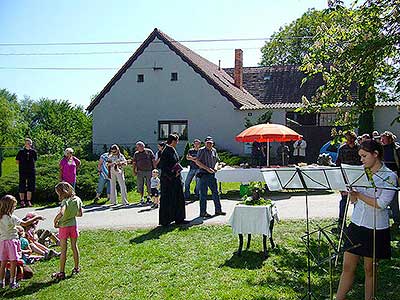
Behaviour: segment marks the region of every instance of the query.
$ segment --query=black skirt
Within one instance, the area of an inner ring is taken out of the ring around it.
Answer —
[[[365,257],[373,257],[373,229],[368,228],[356,225],[354,223],[350,223],[344,235],[344,250],[353,254]],[[391,259],[390,233],[390,229],[386,228],[388,229],[376,230],[376,259]]]

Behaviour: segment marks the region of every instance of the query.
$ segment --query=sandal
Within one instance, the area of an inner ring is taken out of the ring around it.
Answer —
[[[20,202],[20,207],[22,207],[22,208],[26,206],[25,202],[26,201],[22,200]]]
[[[57,281],[64,280],[65,278],[65,273],[63,272],[55,272],[57,273],[53,273],[51,276],[51,278]]]
[[[80,268],[73,268],[72,273],[72,275],[78,275],[76,274],[80,273]]]
[[[32,201],[27,201],[27,205],[28,207],[32,207],[33,206],[31,202]]]

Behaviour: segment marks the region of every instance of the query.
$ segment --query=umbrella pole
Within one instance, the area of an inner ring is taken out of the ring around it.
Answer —
[[[267,142],[267,166],[268,168],[270,164],[269,163],[269,139]]]

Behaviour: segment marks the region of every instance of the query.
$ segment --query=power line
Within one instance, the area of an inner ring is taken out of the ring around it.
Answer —
[[[27,53],[0,53],[0,56],[54,56],[75,55],[92,55],[115,54],[131,54],[134,52],[130,51],[98,51],[94,52],[49,52]],[[234,49],[235,48],[205,48],[201,49],[194,49],[192,50],[200,52],[203,51],[230,51]],[[162,53],[171,52],[168,50],[153,51],[149,50],[151,51],[146,51],[147,53],[151,52],[152,53]],[[240,48],[243,50],[260,50],[260,48],[252,47],[248,48]]]
[[[102,41],[100,42],[62,42],[40,43],[0,43],[0,46],[66,46],[87,45],[111,45],[134,44],[142,44],[144,41]],[[242,38],[220,39],[199,39],[189,40],[171,41],[172,43],[176,42],[183,43],[195,43],[218,42],[227,42],[250,41],[264,41],[272,39],[272,37],[266,37],[262,38]],[[303,39],[311,39],[315,36],[293,36],[291,37],[279,38],[280,40]],[[154,41],[154,43],[165,43],[162,41]]]
[[[0,70],[50,70],[69,71],[80,71],[84,70],[88,71],[97,70],[117,70],[120,68],[104,67],[86,67],[88,68],[78,67],[74,68],[74,67],[69,68],[67,67],[0,67]],[[151,69],[149,68],[135,68],[138,69]]]

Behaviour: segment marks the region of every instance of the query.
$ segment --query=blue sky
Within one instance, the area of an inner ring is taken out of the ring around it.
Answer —
[[[309,8],[324,9],[327,5],[327,0],[230,0],[217,0],[187,1],[173,0],[166,1],[156,0],[139,1],[105,0],[74,0],[64,1],[44,0],[38,1],[30,0],[0,0],[0,44],[9,43],[97,42],[134,41],[144,41],[155,27],[177,40],[244,38],[261,38],[268,37],[282,26],[301,16]],[[15,93],[21,98],[26,95],[34,99],[45,97],[53,99],[63,99],[86,107],[90,102],[90,97],[102,89],[140,44],[128,44],[124,45],[22,46],[0,46],[0,87]],[[242,48],[244,52],[244,66],[256,66],[260,60],[260,49],[264,41],[183,43],[187,46],[204,57],[217,64],[220,58],[222,67],[233,67],[234,48]],[[97,67],[116,68],[111,70],[70,71],[50,70],[12,70],[3,68],[23,68],[25,67],[68,67]],[[106,52],[110,51],[130,53],[77,55],[29,56],[14,56],[5,54],[27,53]]]

